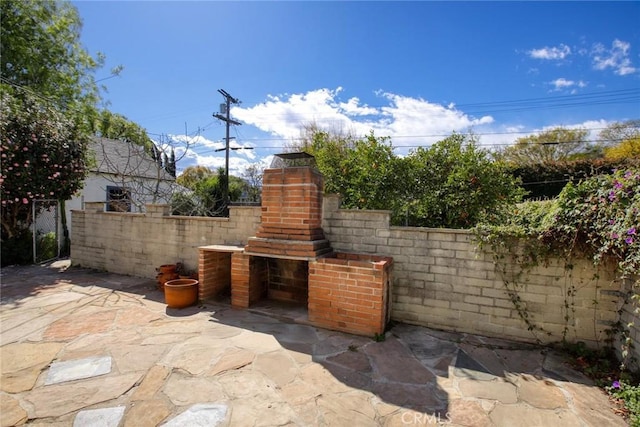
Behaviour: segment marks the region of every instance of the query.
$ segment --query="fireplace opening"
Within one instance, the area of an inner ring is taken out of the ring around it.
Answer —
[[[302,304],[306,306],[308,301],[308,273],[309,269],[307,261],[285,259],[273,258],[266,258],[268,278],[267,283],[267,298],[271,300],[296,303]]]
[[[248,308],[258,304],[264,305],[269,302],[281,302],[287,305],[307,309],[309,286],[309,261],[304,259],[279,258],[248,254],[242,250],[233,252],[230,258],[230,278],[214,277],[210,273],[207,277],[208,287],[213,287],[214,283],[218,285],[229,285],[231,292],[232,306],[239,308]],[[217,262],[221,261],[219,255],[214,252],[209,252],[210,255],[216,254]],[[220,294],[221,286],[216,286],[216,293]],[[216,246],[215,250],[220,250],[221,246]]]

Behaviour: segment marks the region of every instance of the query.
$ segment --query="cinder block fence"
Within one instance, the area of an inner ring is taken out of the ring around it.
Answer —
[[[640,356],[640,324],[630,305],[624,303],[625,285],[614,280],[613,271],[596,271],[589,262],[577,262],[569,276],[560,262],[533,269],[518,286],[518,294],[532,324],[542,327],[545,332],[531,331],[516,309],[490,254],[479,253],[469,231],[389,226],[391,213],[384,211],[340,210],[338,196],[324,196],[322,228],[333,249],[338,252],[374,255],[393,258],[390,316],[393,320],[451,331],[458,331],[530,342],[538,339],[543,342],[559,341],[564,337],[569,341],[583,341],[591,345],[605,340],[605,330],[622,315],[625,324],[635,320],[635,326],[631,330],[631,337],[635,343],[635,354]],[[168,205],[149,205],[145,214],[104,212],[103,203],[87,203],[85,211],[72,211],[71,257],[73,264],[124,274],[153,278],[159,265],[181,260],[189,269],[198,269],[200,261],[198,248],[209,245],[245,245],[250,237],[255,236],[260,222],[261,207],[230,207],[230,218],[212,218],[171,216]],[[234,274],[229,260],[242,254],[223,255],[225,267],[207,266],[212,269],[219,268],[223,275]],[[319,263],[310,268],[310,274],[321,274]],[[258,298],[247,293],[246,298]]]

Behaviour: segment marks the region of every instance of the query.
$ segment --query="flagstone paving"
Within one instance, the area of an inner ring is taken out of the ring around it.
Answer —
[[[154,280],[69,267],[68,260],[45,265],[4,268],[0,277],[0,426],[27,425],[68,426],[402,426],[419,425],[486,426],[623,426],[627,423],[615,413],[605,394],[552,350],[507,341],[399,324],[390,329],[383,341],[320,329],[306,324],[304,311],[267,302],[251,310],[234,310],[224,303],[206,303],[180,310],[167,308]]]

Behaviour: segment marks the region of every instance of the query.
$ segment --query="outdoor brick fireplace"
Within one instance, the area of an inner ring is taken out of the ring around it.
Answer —
[[[382,334],[389,319],[389,297],[393,259],[388,257],[334,252],[322,229],[322,209],[323,177],[313,166],[313,157],[305,153],[287,153],[276,156],[281,159],[284,167],[265,169],[263,180],[261,222],[255,237],[250,237],[245,247],[221,245],[201,247],[199,263],[200,295],[201,299],[215,297],[230,290],[232,307],[247,308],[264,298],[302,304],[308,308],[308,322],[321,327],[364,335]]]

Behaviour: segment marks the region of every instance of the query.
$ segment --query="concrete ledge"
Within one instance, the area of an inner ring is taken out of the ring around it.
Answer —
[[[226,252],[230,253],[233,252],[244,252],[244,246],[236,245],[208,245],[206,246],[201,246],[197,248],[201,251]]]

